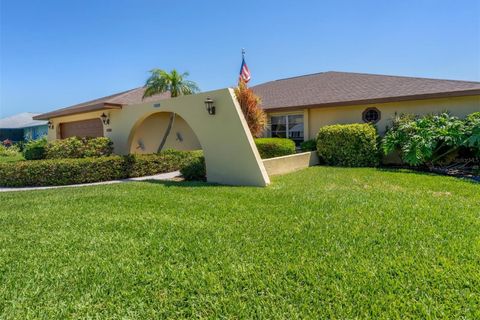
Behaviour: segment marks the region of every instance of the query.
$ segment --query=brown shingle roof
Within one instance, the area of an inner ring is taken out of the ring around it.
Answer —
[[[331,71],[272,81],[252,87],[255,92],[262,98],[262,107],[267,110],[282,110],[290,108],[349,105],[365,103],[376,103],[455,96],[480,95],[480,82],[475,82],[451,80],[444,80],[421,78],[354,73],[338,72]],[[46,120],[56,117],[106,109],[118,109],[125,105],[135,104],[170,98],[170,93],[156,95],[142,100],[145,87],[130,90],[39,115],[34,117],[35,120]]]
[[[76,114],[93,111],[111,109],[119,109],[125,105],[154,101],[161,99],[166,99],[170,98],[170,93],[166,93],[152,96],[142,100],[142,99],[145,88],[141,87],[93,100],[82,103],[50,112],[35,116],[34,119],[39,120],[45,120],[56,117]]]
[[[267,110],[272,110],[290,108],[326,106],[333,106],[350,105],[360,103],[378,103],[396,101],[412,100],[453,96],[476,95],[480,94],[480,82],[475,82],[451,80],[444,80],[421,78],[354,73],[338,72],[332,71],[272,81],[252,87],[255,92],[262,98],[262,107]]]

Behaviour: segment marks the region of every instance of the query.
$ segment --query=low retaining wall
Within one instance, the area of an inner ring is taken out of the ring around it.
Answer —
[[[274,175],[283,174],[306,168],[315,165],[319,164],[319,160],[316,150],[311,152],[305,152],[296,154],[273,158],[263,160],[264,165],[268,175]]]

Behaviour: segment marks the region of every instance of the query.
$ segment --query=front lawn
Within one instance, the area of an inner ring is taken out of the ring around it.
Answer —
[[[295,173],[274,178],[272,185],[266,188],[212,186],[205,183],[147,182],[0,194],[0,318],[199,318],[465,318],[480,318],[480,185],[447,177],[408,172],[361,169],[314,167]]]

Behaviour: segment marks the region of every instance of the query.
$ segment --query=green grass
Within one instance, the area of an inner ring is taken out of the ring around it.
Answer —
[[[480,185],[447,177],[407,172],[358,169],[317,167],[275,178],[268,188],[213,186],[201,183],[163,183],[143,182],[101,186],[0,194],[0,319],[54,318],[268,318],[272,319],[321,318],[462,318],[469,319],[480,318]]]

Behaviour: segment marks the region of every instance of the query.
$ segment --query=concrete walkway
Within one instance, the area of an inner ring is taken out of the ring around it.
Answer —
[[[173,172],[160,174],[156,175],[140,177],[109,181],[90,183],[70,185],[56,186],[34,187],[9,188],[0,188],[0,192],[28,191],[35,190],[42,190],[62,188],[68,188],[89,186],[102,185],[130,182],[152,180],[169,180],[180,176],[180,171],[175,171]]]

